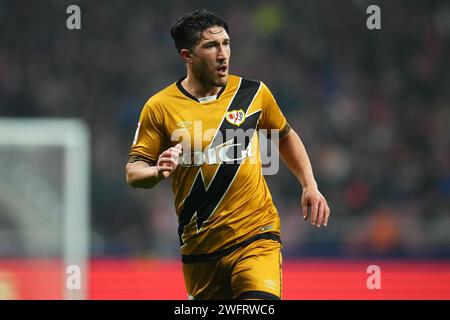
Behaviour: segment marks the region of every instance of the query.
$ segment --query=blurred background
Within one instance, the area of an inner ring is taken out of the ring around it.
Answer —
[[[283,165],[277,175],[266,177],[281,218],[285,262],[306,259],[412,259],[426,261],[450,260],[450,4],[446,1],[293,0],[289,1],[67,1],[63,0],[25,1],[0,0],[0,117],[39,118],[75,118],[83,120],[89,129],[91,157],[90,194],[90,256],[95,259],[178,261],[177,223],[170,183],[162,183],[152,190],[135,190],[126,184],[124,171],[141,108],[150,96],[185,75],[185,68],[174,47],[169,30],[180,15],[198,8],[206,8],[221,15],[230,25],[232,42],[231,73],[264,81],[272,91],[291,125],[299,134],[307,148],[320,189],[327,199],[332,212],[328,229],[316,229],[301,220],[300,196],[302,188]],[[30,254],[20,232],[9,232],[20,228],[0,198],[0,257],[16,259]],[[81,30],[68,30],[66,7],[75,3],[81,7]],[[377,4],[381,9],[381,30],[367,30],[367,6]],[[50,181],[60,181],[62,171],[52,170]],[[3,156],[4,163],[13,164],[15,158],[10,153]],[[26,186],[28,176],[25,171],[21,180]],[[58,154],[44,163],[49,164],[62,155]],[[7,196],[21,198],[20,192]],[[42,253],[44,257],[53,257],[51,253]]]

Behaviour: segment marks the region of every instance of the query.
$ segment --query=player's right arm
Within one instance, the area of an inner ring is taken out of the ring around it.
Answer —
[[[161,103],[154,96],[147,101],[142,110],[130,152],[130,158],[125,168],[126,174],[126,180],[129,185],[135,188],[152,188],[159,182],[165,178],[169,177],[176,168],[178,164],[179,155],[181,152],[181,145],[177,145],[173,147],[169,148],[171,142],[167,141],[167,132],[164,123],[164,116]]]
[[[143,161],[128,162],[125,169],[126,171],[126,180],[129,185],[135,188],[153,188],[157,183],[171,175],[177,167],[179,162],[179,157],[182,151],[181,143],[166,150],[160,154],[154,167]]]

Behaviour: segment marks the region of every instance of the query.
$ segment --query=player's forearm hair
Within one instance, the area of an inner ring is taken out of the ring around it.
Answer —
[[[279,149],[280,155],[283,161],[289,169],[296,177],[301,184],[303,188],[311,186],[314,187],[318,187],[314,177],[312,167],[308,156],[305,148],[300,138],[296,132],[292,129],[288,134],[279,140]]]
[[[151,166],[147,163],[143,161],[138,161],[131,163],[127,163],[126,168],[126,180],[128,184],[134,188],[144,188],[148,189],[153,188],[156,184],[162,180],[162,178],[158,176],[158,172],[156,166]]]

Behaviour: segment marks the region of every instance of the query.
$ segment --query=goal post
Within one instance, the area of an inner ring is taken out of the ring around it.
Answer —
[[[5,202],[4,207],[10,208],[9,213],[11,219],[15,221],[19,231],[20,238],[25,240],[21,252],[9,252],[8,255],[24,256],[28,259],[56,258],[62,262],[60,273],[56,278],[61,282],[61,299],[87,299],[87,284],[89,252],[90,208],[90,140],[88,126],[80,119],[36,118],[0,118],[0,204]],[[50,174],[55,178],[49,179]],[[53,185],[50,181],[57,181]],[[2,214],[0,206],[0,219]],[[55,156],[50,155],[54,152]]]

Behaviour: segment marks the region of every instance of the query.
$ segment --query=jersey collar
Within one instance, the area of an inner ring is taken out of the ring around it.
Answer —
[[[226,87],[226,85],[221,88],[217,95],[201,98],[199,99],[194,96],[187,91],[181,84],[181,82],[187,77],[185,76],[184,76],[176,82],[176,85],[181,92],[186,96],[191,99],[200,103],[208,102],[214,100],[218,99],[225,89]]]

